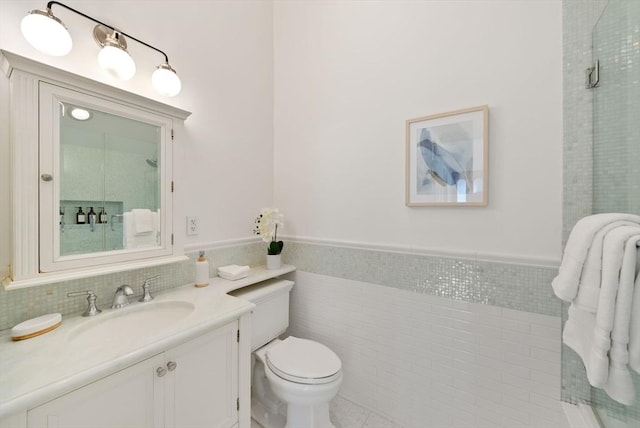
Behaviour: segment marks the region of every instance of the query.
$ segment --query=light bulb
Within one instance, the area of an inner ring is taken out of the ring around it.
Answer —
[[[41,10],[37,9],[29,12],[21,21],[21,31],[26,40],[37,50],[48,55],[57,56],[63,56],[69,53],[72,48],[72,40],[70,35],[63,23],[52,14],[50,10]]]
[[[170,66],[168,63],[164,63],[157,67],[157,68],[152,75],[152,84],[155,90],[162,95],[171,97],[177,95],[181,90],[181,82],[175,71]]]
[[[101,68],[114,77],[121,80],[129,80],[135,75],[136,69],[135,63],[129,54],[121,48],[109,45],[105,45],[100,51],[98,55],[98,61]]]
[[[82,121],[88,120],[91,116],[91,113],[87,110],[75,107],[71,111],[71,116],[77,120]]]

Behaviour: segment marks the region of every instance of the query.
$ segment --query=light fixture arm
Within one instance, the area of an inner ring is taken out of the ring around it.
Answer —
[[[160,53],[163,55],[167,64],[169,63],[167,54],[161,50],[153,46],[118,29],[117,29],[110,25],[100,21],[86,14],[64,4],[57,1],[49,1],[47,4],[47,9],[50,10],[53,5],[58,5],[96,23],[97,23],[118,32],[123,35],[139,43]]]

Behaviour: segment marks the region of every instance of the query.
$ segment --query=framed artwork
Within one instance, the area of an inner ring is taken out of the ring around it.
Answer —
[[[407,120],[406,125],[406,206],[486,206],[488,199],[488,105],[476,107]]]

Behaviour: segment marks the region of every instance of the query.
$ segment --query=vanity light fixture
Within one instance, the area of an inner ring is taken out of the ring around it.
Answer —
[[[57,1],[51,1],[47,3],[46,10],[38,9],[30,11],[21,21],[21,30],[26,40],[36,49],[48,55],[57,56],[63,56],[69,53],[72,47],[72,39],[67,29],[60,19],[54,16],[51,9],[53,5],[58,5],[98,24],[94,28],[93,33],[94,39],[101,48],[98,57],[99,66],[113,77],[122,80],[129,80],[135,75],[136,69],[135,63],[127,50],[127,44],[125,36],[164,55],[164,60],[152,74],[152,84],[155,90],[162,95],[169,96],[176,96],[181,91],[181,82],[175,71],[169,64],[167,55],[159,49],[128,34]]]

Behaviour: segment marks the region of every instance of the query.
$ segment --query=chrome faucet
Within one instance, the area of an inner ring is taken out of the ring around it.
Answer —
[[[132,295],[133,291],[130,286],[125,284],[117,288],[114,297],[114,301],[111,309],[123,308],[122,307],[129,305],[128,296]]]

